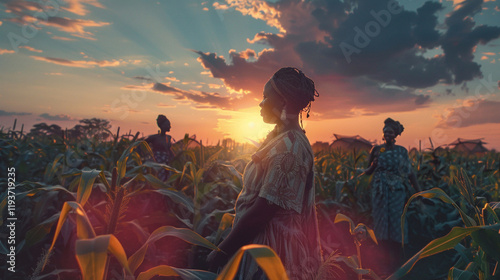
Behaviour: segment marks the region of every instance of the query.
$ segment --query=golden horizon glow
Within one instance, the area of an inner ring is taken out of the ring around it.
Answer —
[[[223,117],[218,119],[216,130],[221,133],[226,137],[234,139],[238,142],[245,143],[258,142],[262,141],[273,128],[275,125],[264,123],[261,115],[259,106],[254,107],[238,111],[223,111],[218,114]]]

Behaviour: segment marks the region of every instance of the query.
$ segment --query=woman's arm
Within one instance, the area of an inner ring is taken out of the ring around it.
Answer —
[[[378,148],[378,146],[374,146],[370,152],[369,159],[368,158],[369,166],[363,173],[363,174],[367,175],[371,175],[374,171],[377,166],[378,160],[377,156],[376,155],[376,151]]]
[[[221,266],[223,266],[232,255],[240,248],[245,245],[250,244],[252,240],[256,237],[258,233],[262,232],[265,228],[270,220],[274,217],[277,211],[282,208],[274,204],[270,204],[265,198],[258,197],[255,202],[241,218],[224,241],[218,247],[224,252],[212,252],[207,259],[210,264],[210,270],[215,271]]]

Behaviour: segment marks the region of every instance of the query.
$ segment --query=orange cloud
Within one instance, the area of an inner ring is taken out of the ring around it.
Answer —
[[[0,49],[0,55],[7,54],[11,54],[16,52],[14,50]]]
[[[222,85],[214,84],[208,84],[209,88],[212,89],[219,89],[223,87]]]
[[[461,106],[454,107],[447,110],[448,114],[439,117],[438,122],[436,126],[446,128],[452,127],[456,128],[461,127],[467,127],[475,125],[492,123],[490,124],[496,124],[500,123],[500,112],[498,109],[500,105],[500,102],[490,100],[479,99],[475,100],[464,100]]]
[[[38,3],[30,1],[19,0],[17,1],[10,1],[5,4],[6,6],[6,10],[4,10],[8,13],[13,13],[19,15],[23,14],[26,11],[43,11],[42,6]]]
[[[28,23],[33,24],[36,28],[40,28],[40,25],[50,26],[71,34],[76,37],[79,37],[87,39],[93,39],[93,34],[90,32],[84,29],[88,27],[99,27],[108,25],[111,23],[103,22],[96,22],[91,20],[79,19],[73,19],[65,17],[56,16],[61,8],[62,9],[81,16],[87,15],[88,11],[84,5],[90,5],[101,8],[105,8],[96,0],[64,0],[65,5],[59,8],[57,5],[51,5],[49,0],[47,3],[43,2],[38,3],[33,1],[18,0],[14,1],[10,1],[5,4],[7,13],[12,13],[18,16],[8,20],[22,25]],[[45,16],[37,17],[32,16],[33,12],[45,14]]]
[[[58,36],[53,36],[52,39],[60,40],[65,41],[74,41],[77,39],[73,38],[70,38]]]
[[[215,9],[222,10],[226,10],[230,8],[234,8],[238,11],[245,15],[249,15],[256,19],[264,20],[269,26],[275,27],[280,30],[280,32],[286,33],[286,30],[282,26],[279,20],[280,12],[271,4],[265,1],[257,0],[226,0],[227,4],[220,4],[216,2],[213,5]]]
[[[66,0],[64,1],[68,4],[65,8],[64,6],[63,9],[75,14],[83,16],[87,14],[89,12],[88,11],[82,2],[89,5],[100,8],[104,8],[104,6],[96,0],[88,0],[84,1],[80,0]]]
[[[21,46],[18,48],[23,48],[33,52],[41,53],[44,51],[40,50],[39,50],[29,46]]]
[[[242,58],[246,59],[253,58],[257,58],[257,55],[255,51],[251,49],[246,49],[246,50],[239,53]],[[232,53],[236,53],[236,51],[232,49],[228,52],[231,54]]]
[[[88,68],[96,66],[103,67],[114,67],[118,66],[123,62],[121,62],[117,60],[109,61],[105,60],[87,61],[80,60],[80,61],[67,60],[67,59],[48,57],[32,56],[30,56],[36,60],[43,61],[59,65],[82,68]]]
[[[88,39],[94,39],[91,37],[95,34],[85,30],[86,27],[100,27],[110,25],[110,23],[106,22],[96,22],[91,20],[75,19],[66,18],[60,17],[51,17],[46,21],[41,21],[41,23],[45,25],[54,27],[60,30],[71,34],[74,36],[83,38]]]
[[[165,77],[165,79],[170,81],[179,82],[179,80],[177,78],[173,77]]]

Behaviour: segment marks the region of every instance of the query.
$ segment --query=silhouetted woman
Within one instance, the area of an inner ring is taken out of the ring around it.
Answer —
[[[160,129],[159,134],[151,135],[145,139],[152,149],[156,162],[164,164],[168,164],[174,156],[174,154],[171,149],[172,144],[171,141],[171,136],[165,133],[170,131],[171,127],[170,121],[165,116],[160,114],[157,118],[157,124]],[[168,177],[168,171],[162,169],[158,174],[158,178],[164,182]]]
[[[389,118],[384,121],[383,136],[384,144],[373,147],[370,153],[369,160],[370,167],[365,172],[366,176],[374,173],[371,184],[372,188],[372,214],[374,225],[374,231],[384,255],[379,261],[383,262],[380,273],[385,274],[391,274],[401,263],[403,259],[401,247],[402,236],[401,227],[401,217],[404,207],[406,199],[406,183],[408,180],[416,191],[421,191],[410,162],[407,149],[399,145],[395,145],[396,137],[402,133],[405,128],[399,122]],[[408,236],[407,223],[405,223],[405,242],[408,242]]]
[[[248,244],[264,244],[274,249],[280,257],[290,279],[314,279],[321,260],[317,220],[315,208],[315,192],[313,184],[313,173],[314,159],[311,146],[301,126],[299,115],[303,110],[309,115],[311,102],[318,96],[313,81],[296,68],[287,67],[278,70],[266,84],[263,93],[263,99],[260,105],[264,122],[276,125],[246,167],[243,176],[243,188],[238,197],[235,207],[235,218],[232,230],[228,236],[219,246],[223,252],[212,252],[207,259],[211,264],[211,270],[215,270],[222,265],[241,247]],[[240,267],[238,279],[266,279],[264,274],[250,257],[245,254]]]

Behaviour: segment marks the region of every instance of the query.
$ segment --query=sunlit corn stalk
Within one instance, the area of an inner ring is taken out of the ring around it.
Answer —
[[[107,227],[106,234],[114,234],[116,229],[117,224],[119,219],[123,201],[125,188],[120,186],[118,191],[116,194],[117,174],[117,169],[118,168],[114,167],[112,173],[112,179],[110,195],[110,201],[113,204],[112,209]],[[106,261],[105,271],[104,274],[104,278],[107,279],[108,272],[110,261],[109,263],[109,257]]]

